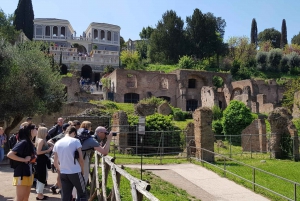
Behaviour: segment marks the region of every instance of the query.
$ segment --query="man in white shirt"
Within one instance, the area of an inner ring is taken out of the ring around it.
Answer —
[[[71,126],[67,128],[65,133],[65,137],[55,143],[53,150],[54,154],[54,164],[56,168],[60,173],[61,182],[62,186],[62,194],[61,192],[62,201],[70,201],[72,197],[72,190],[74,186],[77,190],[77,200],[86,200],[85,186],[85,182],[83,176],[84,168],[84,164],[80,141],[74,137],[77,135],[77,131],[75,127]],[[75,151],[79,152],[78,153],[78,160],[75,159]]]

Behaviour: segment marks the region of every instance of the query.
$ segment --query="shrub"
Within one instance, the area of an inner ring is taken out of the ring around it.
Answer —
[[[267,64],[268,53],[267,52],[259,51],[256,56],[256,60],[257,66],[258,69],[263,71],[266,70]]]
[[[281,49],[275,48],[277,49],[273,49],[269,51],[268,56],[268,64],[270,71],[277,72],[279,71],[280,63],[280,62],[282,58],[282,54],[283,54]]]
[[[221,108],[215,105],[212,107],[213,119],[214,120],[218,120],[222,118],[223,114]]]
[[[245,129],[253,120],[250,109],[243,103],[239,101],[235,100],[232,100],[227,108],[224,110],[223,115],[222,122],[224,135],[240,135],[243,129]],[[240,138],[232,138],[232,142],[240,143]]]
[[[213,84],[216,88],[220,88],[223,87],[224,83],[223,79],[219,76],[213,76]]]
[[[157,106],[163,103],[164,101],[165,103],[165,100],[161,98],[158,98],[154,96],[152,96],[152,97],[140,100],[139,103],[148,104],[155,105]]]
[[[192,111],[183,111],[184,117],[186,119],[193,119]]]
[[[215,134],[215,135],[224,135],[223,130],[223,126],[221,120],[214,120],[212,123],[212,129]],[[217,139],[221,139],[220,138],[222,139],[222,137],[216,136],[216,140]]]
[[[289,60],[288,55],[287,57],[286,55],[282,57],[280,64],[280,71],[284,73],[287,73],[289,70],[289,65],[288,64]]]
[[[195,64],[193,59],[191,58],[193,57],[187,56],[186,55],[184,56],[179,59],[178,65],[180,69],[193,69]]]
[[[300,132],[300,118],[297,118],[292,120],[298,132]]]
[[[181,111],[176,110],[178,111],[175,111],[173,115],[174,115],[174,120],[179,121],[184,121],[185,120],[185,116],[183,112],[184,111],[179,110]]]
[[[300,56],[295,52],[293,52],[289,54],[288,57],[289,59],[288,64],[291,70],[292,71],[295,67],[299,67],[300,65]]]

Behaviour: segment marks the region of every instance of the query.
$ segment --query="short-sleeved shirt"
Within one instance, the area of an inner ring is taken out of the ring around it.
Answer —
[[[65,137],[55,143],[53,150],[53,152],[56,152],[57,154],[60,166],[60,172],[63,174],[72,174],[81,172],[81,168],[78,161],[76,159],[74,164],[74,160],[75,152],[77,149],[82,147],[80,142],[78,139],[67,136],[65,136]]]
[[[29,164],[23,162],[19,162],[19,164],[14,170],[14,177],[25,176],[31,176],[32,174],[32,166],[29,162]],[[27,150],[27,146],[29,146],[27,141],[26,140],[22,140],[16,144],[13,148],[12,151],[17,153],[16,155],[20,157],[24,158],[27,156],[31,156],[35,153],[29,153]],[[27,151],[28,153],[25,152]]]
[[[89,137],[88,139],[84,140],[84,142],[82,144],[82,150],[84,151],[93,149],[94,147],[98,147],[100,145],[98,141],[93,137]]]

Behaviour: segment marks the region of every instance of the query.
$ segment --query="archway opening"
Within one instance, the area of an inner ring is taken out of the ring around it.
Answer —
[[[198,100],[192,99],[188,100],[186,102],[186,111],[195,111],[198,107]]]
[[[133,93],[127,93],[125,94],[124,95],[124,103],[138,103],[139,101],[139,94]]]
[[[91,81],[92,75],[92,68],[88,65],[84,65],[81,69],[81,77],[85,79],[89,79],[87,80]]]

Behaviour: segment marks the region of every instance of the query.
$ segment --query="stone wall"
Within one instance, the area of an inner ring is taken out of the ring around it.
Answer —
[[[213,87],[211,87],[205,86],[201,88],[201,95],[202,107],[207,107],[211,108],[215,105],[218,105],[215,94],[215,89],[214,91]]]
[[[259,111],[257,112],[262,113],[269,114],[270,112],[274,110],[274,104],[272,103],[266,103],[266,95],[264,94],[258,94],[257,97],[257,102],[259,106]]]
[[[127,115],[124,111],[120,111],[113,114],[112,121],[113,122],[111,128],[112,131],[117,132],[117,136],[115,138],[115,143],[118,147],[118,149],[122,151],[123,154],[125,150],[128,146],[128,129],[129,131],[128,119]]]
[[[243,151],[260,152],[266,152],[267,150],[267,146],[266,127],[265,120],[263,119],[256,119],[247,127],[243,130],[241,136],[242,140],[242,147]]]
[[[214,154],[203,150],[202,149],[208,150],[212,152],[214,152],[214,134],[212,130],[212,110],[208,108],[201,107],[201,108],[196,109],[193,115],[194,123],[194,130],[196,149],[197,149],[196,153],[196,157],[197,157],[209,162],[214,162]]]

